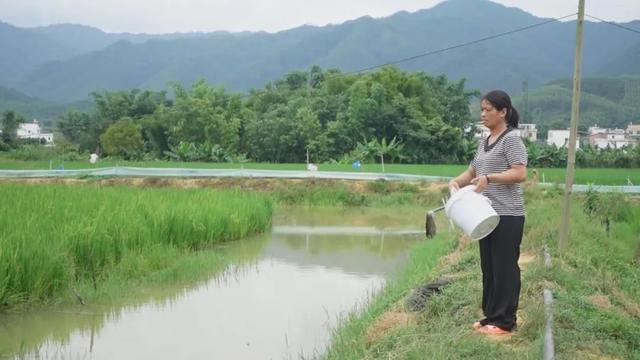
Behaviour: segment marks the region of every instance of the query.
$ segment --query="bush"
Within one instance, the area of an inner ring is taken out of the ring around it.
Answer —
[[[375,181],[367,183],[367,187],[369,191],[380,194],[386,194],[390,193],[390,183],[384,180],[384,179],[380,179]]]
[[[595,191],[590,187],[585,195],[583,203],[583,210],[588,216],[595,220],[599,220],[609,234],[611,222],[615,222],[619,223],[631,220],[633,216],[633,211],[632,206],[627,198],[621,193],[599,193]]]
[[[52,148],[39,145],[24,145],[20,147],[9,152],[8,157],[16,160],[29,161],[38,161],[49,160],[53,158],[57,158],[58,156]]]
[[[125,159],[135,159],[143,148],[143,142],[141,134],[139,130],[130,118],[123,118],[108,128],[106,132],[100,136],[100,142],[106,152],[111,155],[119,155],[125,157]]]

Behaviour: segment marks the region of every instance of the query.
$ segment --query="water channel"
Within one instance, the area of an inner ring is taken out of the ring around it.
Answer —
[[[227,268],[196,284],[183,284],[144,289],[143,295],[104,304],[94,304],[69,308],[0,316],[0,358],[93,359],[298,359],[321,355],[329,342],[331,333],[339,318],[365,304],[370,295],[384,285],[407,260],[410,247],[424,238],[423,227],[424,213],[413,208],[376,209],[305,208],[286,208],[275,211],[272,229],[261,235],[225,244],[215,249],[229,256],[233,261]]]

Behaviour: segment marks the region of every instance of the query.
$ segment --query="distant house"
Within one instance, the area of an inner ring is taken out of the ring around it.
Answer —
[[[636,124],[630,123],[626,129],[627,137],[637,143],[640,142],[640,124]]]
[[[21,139],[44,139],[47,144],[52,145],[53,143],[53,133],[42,133],[40,126],[37,120],[35,120],[31,123],[22,123],[17,130],[17,137]]]
[[[535,124],[519,124],[518,128],[513,130],[515,132],[523,139],[527,139],[532,142],[537,142],[537,130]],[[474,137],[477,139],[486,139],[490,134],[490,130],[481,123],[483,122],[477,122]]]
[[[513,130],[518,133],[521,138],[529,140],[531,142],[536,142],[537,140],[537,131],[536,126],[535,124],[525,123],[521,123],[523,124],[519,124],[518,128]]]
[[[600,149],[604,149],[609,147],[614,148],[620,148],[634,144],[634,142],[631,138],[627,136],[627,130],[621,129],[600,128],[596,125],[589,128],[589,143],[590,145]]]
[[[481,123],[483,122],[479,122],[475,124],[475,129],[474,138],[477,139],[486,139],[490,134],[490,130]]]
[[[570,130],[549,130],[547,137],[547,145],[554,145],[560,148],[563,147],[568,147],[569,140],[570,136]],[[579,149],[579,141],[576,141],[576,149]]]

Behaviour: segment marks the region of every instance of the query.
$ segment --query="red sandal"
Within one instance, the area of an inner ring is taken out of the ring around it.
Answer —
[[[478,329],[478,331],[484,334],[491,335],[505,335],[510,333],[509,331],[505,330],[493,325],[485,325]]]

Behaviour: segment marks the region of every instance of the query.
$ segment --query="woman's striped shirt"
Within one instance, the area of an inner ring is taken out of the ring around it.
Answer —
[[[515,132],[508,129],[491,145],[488,144],[488,138],[480,141],[476,154],[470,165],[475,171],[476,176],[501,173],[511,168],[511,166],[516,164],[527,165],[527,154],[526,149],[519,135]],[[489,183],[483,194],[489,198],[492,202],[493,207],[500,216],[524,216],[524,204],[522,188],[520,184],[505,184]]]

